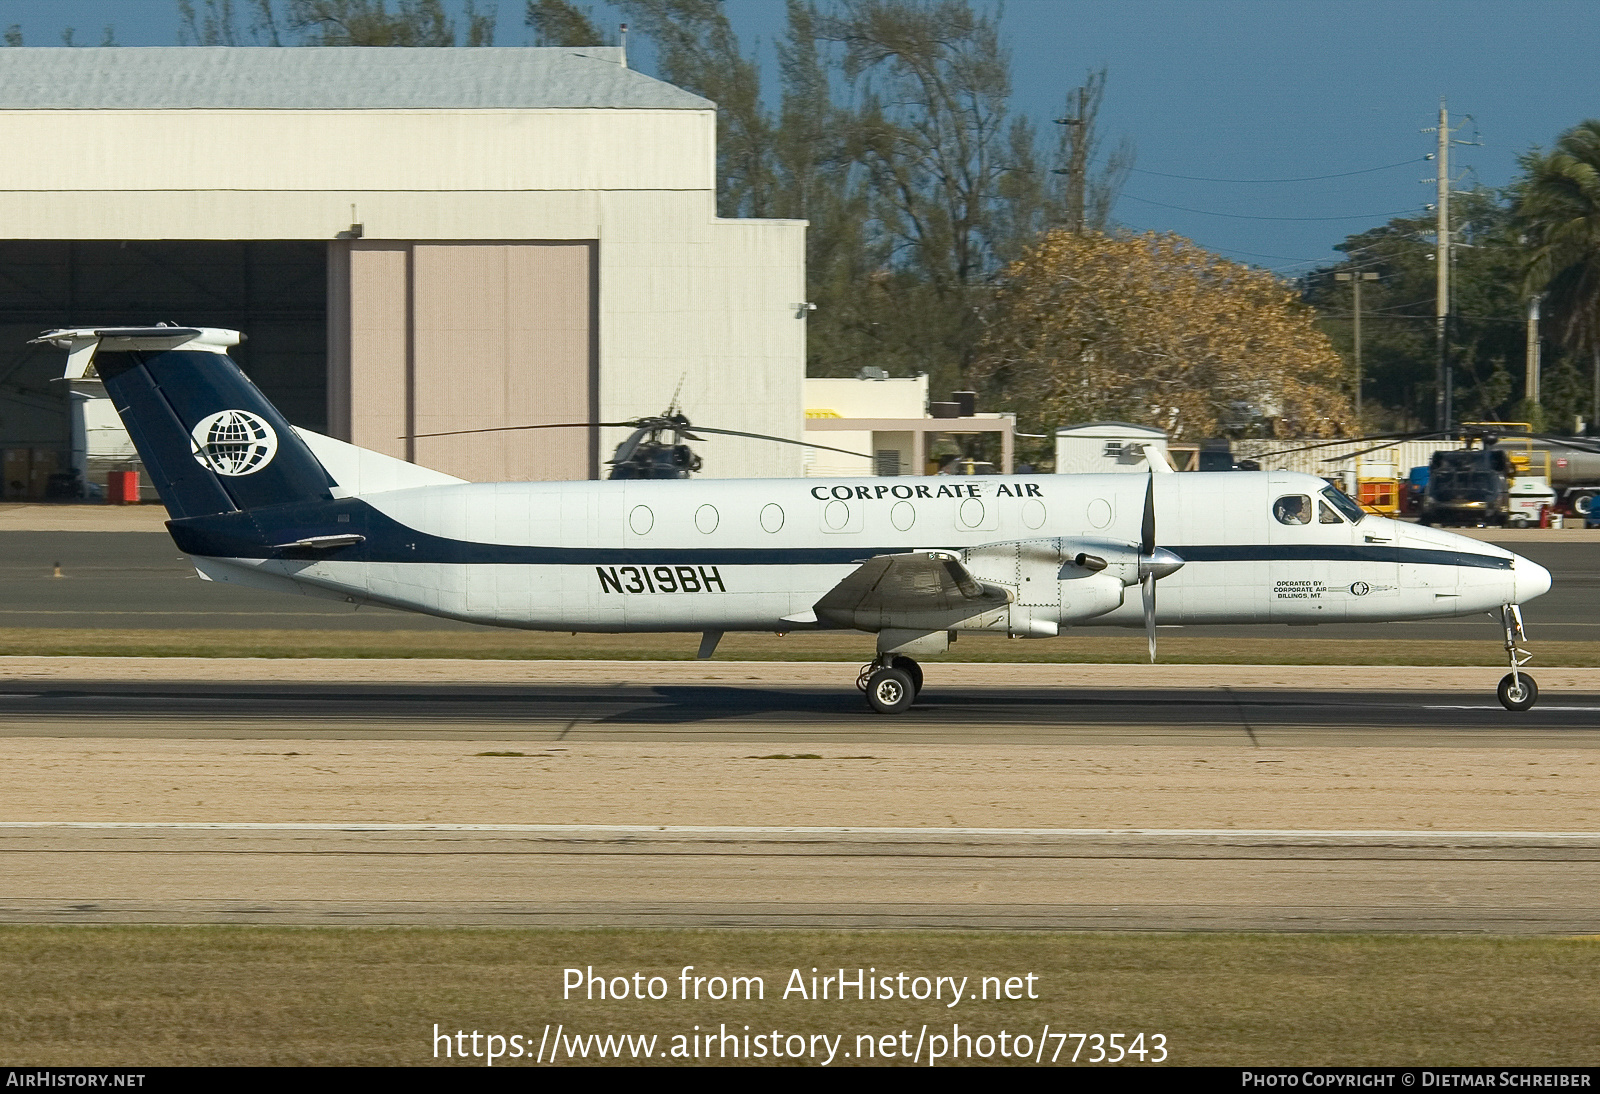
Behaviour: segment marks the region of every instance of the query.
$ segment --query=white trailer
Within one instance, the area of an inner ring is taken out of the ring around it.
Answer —
[[[1158,472],[1171,469],[1166,432],[1155,428],[1120,422],[1094,422],[1057,429],[1055,437],[1055,471],[1059,474],[1092,473],[1147,473],[1152,467],[1147,455],[1159,456],[1154,469]]]

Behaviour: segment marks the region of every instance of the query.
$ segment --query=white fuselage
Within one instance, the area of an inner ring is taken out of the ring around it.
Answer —
[[[1154,491],[1157,543],[1185,559],[1182,569],[1160,580],[1157,619],[1161,624],[1318,623],[1411,619],[1489,611],[1548,590],[1548,571],[1493,545],[1376,516],[1290,525],[1274,518],[1274,503],[1285,496],[1305,496],[1315,508],[1326,482],[1304,474],[1264,473],[1123,474],[774,480],[600,481],[430,485],[355,496],[417,542],[390,544],[392,561],[314,561],[195,558],[206,578],[384,605],[484,624],[571,631],[786,631],[809,625],[815,603],[869,557],[890,552],[933,550],[952,552],[980,581],[1007,589],[1013,606],[956,628],[1044,636],[1071,625],[1142,626],[1139,597],[1084,595],[1060,563],[1083,550],[1108,558],[1124,589],[1138,580],[1125,560],[1136,559],[1147,483]]]

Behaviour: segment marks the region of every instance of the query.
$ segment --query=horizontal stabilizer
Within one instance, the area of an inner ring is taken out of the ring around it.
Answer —
[[[336,497],[359,496],[416,487],[458,484],[465,480],[298,427],[294,428],[338,487],[333,491]]]

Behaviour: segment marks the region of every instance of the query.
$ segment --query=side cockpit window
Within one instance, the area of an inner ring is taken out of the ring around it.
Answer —
[[[1278,499],[1273,506],[1273,515],[1278,522],[1287,525],[1305,525],[1310,523],[1311,509],[1311,499],[1305,495],[1287,495]]]
[[[1333,486],[1329,486],[1321,492],[1324,499],[1353,524],[1359,524],[1365,514],[1361,506],[1348,495]]]

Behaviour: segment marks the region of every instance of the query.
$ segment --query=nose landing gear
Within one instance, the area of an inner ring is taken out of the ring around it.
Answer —
[[[909,708],[923,686],[923,673],[919,664],[910,657],[881,655],[861,668],[856,685],[866,694],[869,703],[878,713],[889,714],[900,713]]]
[[[1536,681],[1529,675],[1519,671],[1533,656],[1518,645],[1527,641],[1519,604],[1503,604],[1501,610],[1502,624],[1505,635],[1505,647],[1511,670],[1499,683],[1497,693],[1498,701],[1509,711],[1524,711],[1534,706],[1538,696]]]

